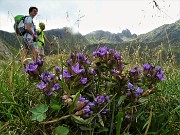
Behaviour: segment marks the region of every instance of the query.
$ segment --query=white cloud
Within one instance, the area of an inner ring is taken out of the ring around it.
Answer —
[[[0,2],[0,29],[11,32],[13,31],[13,18],[11,14],[12,13],[14,17],[17,14],[28,14],[28,10],[30,6],[37,6],[39,10],[38,15],[35,19],[36,26],[40,21],[46,22],[46,29],[48,30],[50,29],[61,28],[65,26],[69,26],[78,31],[78,26],[77,22],[79,14],[81,16],[85,15],[79,22],[79,30],[82,34],[86,34],[93,31],[100,29],[116,33],[120,32],[124,29],[128,28],[133,33],[139,34],[147,32],[151,30],[164,24],[176,22],[175,21],[180,18],[180,1],[176,0],[155,0],[159,5],[160,10],[156,7],[152,8],[154,4],[152,0],[119,0],[83,0],[50,0],[52,1],[46,0],[39,0],[41,1],[33,0],[29,1],[21,0],[4,0]],[[69,16],[68,20],[66,19],[67,15],[67,11]]]

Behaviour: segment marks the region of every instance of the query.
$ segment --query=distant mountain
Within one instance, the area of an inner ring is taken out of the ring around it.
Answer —
[[[66,27],[59,29],[54,29],[46,31],[45,32],[46,35],[49,40],[54,42],[54,45],[51,46],[46,43],[46,45],[45,50],[46,54],[57,54],[58,52],[58,47],[60,52],[64,50],[68,51],[73,50],[81,50],[86,48],[88,50],[93,50],[99,46],[100,45],[107,45],[108,47],[121,49],[126,48],[126,46],[130,44],[134,46],[138,45],[147,46],[150,48],[152,48],[156,47],[162,43],[165,45],[170,43],[171,45],[175,45],[177,49],[180,43],[180,20],[179,20],[174,23],[170,24],[166,24],[155,29],[147,33],[138,36],[135,34],[131,34],[131,33],[128,29],[124,30],[120,33],[115,34],[107,31],[99,30],[92,32],[91,32],[84,36],[79,33],[73,33],[73,32],[70,28]],[[22,37],[18,37],[14,34],[16,33],[11,33],[3,31],[0,30],[0,53],[0,58],[5,57],[4,52],[4,50],[8,52],[10,51],[11,52],[7,54],[17,54],[15,53],[20,47],[20,46],[23,42],[23,41]],[[1,48],[5,48],[7,49],[2,49]],[[6,55],[9,56],[11,55]]]
[[[10,32],[0,31],[0,60],[5,60],[11,58],[12,58],[13,54],[16,54],[17,52],[17,44],[18,46],[17,42],[18,42],[17,38],[15,38],[15,34],[9,33]]]
[[[46,35],[49,40],[54,42],[55,43],[54,46],[52,46],[54,49],[56,53],[57,51],[57,47],[59,43],[59,45],[61,50],[63,49],[68,50],[81,49],[88,45],[89,43],[87,39],[79,33],[73,33],[71,29],[67,27],[65,27],[61,29],[54,29],[46,31],[45,32]]]
[[[144,43],[149,43],[153,42],[162,43],[167,43],[176,44],[180,43],[180,20],[179,20],[174,23],[170,24],[166,24],[159,27],[145,34],[142,34],[138,36],[138,40],[140,40]]]
[[[10,50],[1,39],[0,42],[0,60],[7,60],[7,59],[12,57],[12,54]]]
[[[98,30],[90,33],[86,35],[85,34],[85,38],[92,44],[97,43],[108,43],[108,44],[110,43],[115,44],[120,43],[124,41],[127,41],[133,39],[137,37],[137,35],[135,34],[132,35],[130,31],[127,28],[125,31],[124,29],[121,33],[117,33],[117,34],[106,31]]]

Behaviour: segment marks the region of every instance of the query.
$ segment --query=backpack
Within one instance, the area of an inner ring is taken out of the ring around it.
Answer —
[[[28,31],[25,29],[25,25],[24,22],[26,17],[27,17],[29,16],[20,15],[16,15],[14,18],[15,24],[14,25],[14,29],[17,35],[21,36],[25,36],[23,35]]]

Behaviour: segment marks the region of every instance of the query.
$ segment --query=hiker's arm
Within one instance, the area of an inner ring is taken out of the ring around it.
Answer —
[[[34,33],[31,29],[31,25],[33,24],[30,23],[26,23],[27,31],[29,34],[33,35]]]
[[[34,35],[34,33],[31,29],[31,25],[33,24],[30,23],[26,23],[27,31],[27,32],[33,36],[33,37],[37,38],[37,35]]]
[[[47,38],[45,34],[44,37],[45,41],[52,45],[53,43],[54,42],[50,42]]]

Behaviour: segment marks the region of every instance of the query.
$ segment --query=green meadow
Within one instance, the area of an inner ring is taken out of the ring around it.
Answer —
[[[23,72],[24,68],[19,61],[6,61],[1,64],[0,71],[0,135],[24,135],[28,134],[39,135],[50,135],[52,134],[63,135],[108,135],[180,135],[180,70],[176,64],[172,49],[169,47],[168,52],[164,53],[163,44],[159,47],[152,49],[141,48],[141,46],[133,47],[128,47],[122,50],[116,50],[124,59],[119,58],[118,62],[109,54],[99,57],[88,52],[82,52],[78,50],[70,52],[60,52],[58,55],[46,56],[39,72],[33,75],[28,72]],[[164,76],[165,80],[159,81],[156,76],[149,77],[151,73],[143,71],[142,65],[147,63],[152,64],[152,72],[155,72],[154,66],[160,66],[164,72]],[[55,77],[44,86],[38,86],[42,81],[39,75],[47,71]],[[130,87],[126,84],[129,80],[136,88],[142,87],[143,93],[137,94],[129,90],[130,94],[125,91]],[[144,74],[140,77],[134,75],[135,66],[140,67]],[[87,61],[80,61],[79,52],[88,58],[90,63],[88,66]],[[51,87],[51,82],[61,87],[56,91],[50,92]],[[91,76],[88,71],[96,67],[98,72]],[[120,65],[124,68],[119,68],[118,72],[111,72],[111,69]],[[81,64],[77,71],[73,69],[78,61]],[[71,57],[72,62],[70,67],[68,61]],[[63,72],[65,70],[71,74],[69,76]],[[83,78],[87,78],[87,82],[83,82]],[[166,54],[172,54],[171,57],[167,57]],[[132,74],[130,73],[130,69],[133,69]],[[81,72],[82,67],[85,71]],[[59,71],[56,70],[59,66]]]

